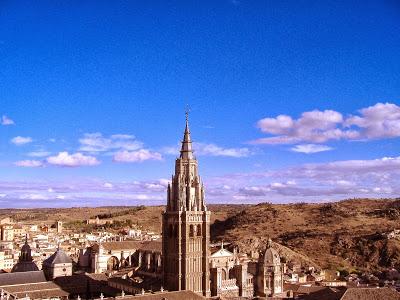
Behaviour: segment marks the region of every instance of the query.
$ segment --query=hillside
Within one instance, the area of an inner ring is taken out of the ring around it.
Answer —
[[[214,239],[234,240],[241,250],[247,252],[253,250],[270,236],[273,240],[279,243],[307,256],[323,267],[334,269],[339,268],[365,270],[378,270],[392,265],[400,267],[400,241],[395,239],[388,240],[381,234],[392,230],[400,226],[400,200],[379,200],[359,199],[326,204],[300,204],[272,205],[267,203],[251,206],[224,220],[215,222],[211,231]]]
[[[62,208],[48,208],[26,209],[0,209],[0,218],[8,216],[12,216],[16,222],[39,224],[53,224],[58,220],[63,221],[67,227],[77,228],[77,224],[83,224],[85,220],[99,216],[100,218],[105,217],[120,221],[130,220],[132,224],[136,224],[144,229],[153,231],[157,233],[161,233],[161,216],[164,206],[135,206],[131,207],[123,206],[108,206],[106,207],[84,207]],[[209,207],[212,211],[211,221],[213,224],[215,220],[224,220],[228,217],[234,215],[235,212],[246,207],[245,205],[210,205]]]
[[[388,240],[381,234],[400,227],[400,199],[394,200],[383,200],[357,199],[325,204],[275,204],[263,203],[255,205],[209,205],[212,215],[211,235],[214,242],[222,240],[232,242],[245,252],[256,251],[263,247],[269,236],[282,246],[276,245],[287,259],[294,259],[305,261],[309,258],[318,265],[327,268],[335,269],[378,270],[391,266],[400,267],[400,241],[395,239]],[[163,206],[115,207],[44,209],[6,209],[0,210],[0,215],[11,215],[18,221],[29,223],[46,223],[50,224],[56,220],[63,220],[67,226],[99,215],[110,216],[114,220],[122,221],[127,220],[146,229],[157,232],[161,232],[161,214]]]

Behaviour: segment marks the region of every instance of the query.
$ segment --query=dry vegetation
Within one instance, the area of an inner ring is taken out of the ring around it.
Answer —
[[[324,204],[275,204],[263,203],[255,205],[209,205],[209,209],[213,211],[211,232],[213,241],[223,240],[235,242],[239,246],[240,250],[248,252],[264,246],[266,240],[269,236],[275,241],[299,253],[307,256],[317,264],[325,268],[340,269],[377,270],[392,266],[400,267],[400,240],[388,240],[381,234],[400,227],[400,200],[384,200],[356,199]],[[161,232],[161,218],[162,206],[152,206],[148,207],[105,207],[91,208],[0,210],[0,215],[13,215],[17,221],[30,222],[43,222],[50,223],[56,220],[62,220],[69,224],[73,224],[78,220],[84,220],[100,215],[111,215],[112,219],[121,221],[128,220],[144,228],[157,232]]]
[[[400,240],[388,240],[381,234],[400,227],[400,200],[381,200],[357,199],[325,204],[299,204],[273,205],[266,203],[252,206],[221,222],[214,223],[212,227],[213,238],[235,240],[240,248],[244,251],[254,250],[255,240],[265,240],[268,235],[281,244],[309,257],[322,267],[336,269],[377,270],[392,266],[400,267]]]

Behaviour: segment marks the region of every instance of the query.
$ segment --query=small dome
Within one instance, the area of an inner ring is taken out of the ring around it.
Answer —
[[[280,256],[279,254],[276,250],[271,247],[272,248],[267,248],[264,253],[264,260],[265,264],[273,265],[277,265],[281,263],[280,260]]]
[[[29,261],[19,261],[18,263],[14,265],[11,271],[12,273],[17,272],[26,272],[35,271],[39,271],[39,270],[36,264],[32,261],[28,262]]]
[[[265,251],[263,252],[261,257],[260,257],[263,261],[265,265],[278,265],[281,263],[279,254],[272,246],[273,243],[271,239],[268,239],[268,240]]]
[[[31,253],[31,249],[29,245],[30,244],[25,243],[21,248],[21,254],[24,253],[26,254]]]

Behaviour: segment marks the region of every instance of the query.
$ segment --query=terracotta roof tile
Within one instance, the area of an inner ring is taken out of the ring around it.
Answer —
[[[13,285],[31,283],[46,282],[46,279],[43,271],[30,271],[28,272],[4,273],[0,274],[0,286]]]
[[[176,291],[174,292],[167,292],[143,295],[130,296],[126,296],[122,299],[137,300],[161,300],[165,299],[170,300],[205,300],[206,298],[191,291]]]
[[[390,300],[400,300],[400,293],[399,293],[392,289],[388,288],[351,288],[346,291],[340,300],[381,300],[385,299]]]

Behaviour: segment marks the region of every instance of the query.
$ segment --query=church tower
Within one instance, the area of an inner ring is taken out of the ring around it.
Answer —
[[[204,187],[198,172],[198,163],[193,153],[190,133],[188,121],[188,113],[186,113],[186,124],[179,158],[175,160],[175,173],[172,177],[172,183],[168,185],[166,210],[163,214],[162,230],[163,246],[163,275],[164,287],[169,291],[189,290],[193,291],[204,296],[210,296],[209,252],[210,230],[210,213],[207,209],[204,198]]]

